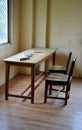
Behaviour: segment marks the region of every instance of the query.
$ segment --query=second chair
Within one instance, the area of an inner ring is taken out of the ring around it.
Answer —
[[[51,66],[49,69],[49,73],[62,73],[67,74],[68,69],[70,62],[72,54],[72,51],[70,51],[67,59],[66,66],[56,65]]]

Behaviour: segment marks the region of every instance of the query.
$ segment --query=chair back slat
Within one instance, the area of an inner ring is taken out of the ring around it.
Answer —
[[[74,60],[72,61],[69,73],[69,75],[68,82],[70,79],[73,75],[74,68],[76,61],[77,57],[75,56]]]
[[[71,58],[72,54],[72,50],[69,54],[68,59],[66,65],[66,74],[67,72],[68,68]]]

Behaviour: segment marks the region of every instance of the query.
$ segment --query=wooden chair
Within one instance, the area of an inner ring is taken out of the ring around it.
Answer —
[[[70,51],[67,59],[66,66],[56,65],[54,65],[49,68],[49,73],[62,73],[67,74],[68,69],[70,62],[72,54],[72,52]]]
[[[73,75],[73,72],[75,64],[77,57],[75,57],[72,62],[70,68],[68,76],[67,74],[60,74],[56,73],[55,75],[55,73],[49,74],[45,80],[45,88],[44,103],[48,102],[47,101],[47,98],[57,99],[61,99],[65,100],[65,104],[63,105],[67,105],[67,100],[69,99],[70,91],[71,83]],[[54,91],[58,92],[58,95],[54,96],[56,97],[52,96],[52,90],[56,90]],[[64,97],[60,97],[59,94],[59,92],[63,92],[64,93]],[[65,89],[64,90],[60,89],[62,87],[60,86],[65,86]],[[55,86],[58,88],[56,89],[52,88]]]

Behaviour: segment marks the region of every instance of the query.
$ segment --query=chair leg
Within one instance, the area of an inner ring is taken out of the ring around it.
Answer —
[[[52,93],[52,84],[50,84],[49,91],[49,95],[53,94]]]
[[[65,84],[62,89],[63,90],[65,90]]]
[[[67,99],[65,99],[65,105],[67,105]]]
[[[70,91],[68,91],[68,100],[70,96]]]
[[[48,102],[47,101],[47,97],[48,85],[46,81],[45,82],[45,90],[44,99],[44,103]]]
[[[70,90],[71,84],[70,82],[68,89],[68,100],[70,96]]]
[[[69,86],[68,84],[66,88],[65,99],[65,105],[67,105],[68,96],[69,90],[68,91]]]

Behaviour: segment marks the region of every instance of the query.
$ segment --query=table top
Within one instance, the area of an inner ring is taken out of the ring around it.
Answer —
[[[35,64],[41,61],[54,53],[55,53],[56,49],[48,48],[33,48],[28,50],[27,50],[12,56],[5,59],[3,60],[6,62],[11,62],[14,63],[12,62],[18,63],[22,63]],[[24,59],[22,61],[22,58],[26,58]]]

